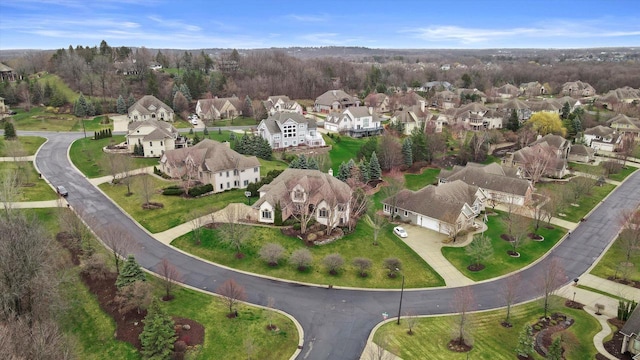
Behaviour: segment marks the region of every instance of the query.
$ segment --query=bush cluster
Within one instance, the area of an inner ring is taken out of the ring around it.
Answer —
[[[172,196],[179,196],[183,194],[184,194],[184,189],[180,188],[182,187],[177,186],[173,185],[175,186],[166,187],[168,188],[163,189],[163,195]]]
[[[95,140],[112,137],[112,133],[111,129],[107,128],[108,129],[104,129],[94,132],[94,138]]]
[[[204,194],[213,191],[213,185],[211,184],[206,184],[194,187],[193,187],[188,190],[188,195],[192,197],[196,197]]]
[[[262,178],[259,182],[251,183],[247,186],[246,190],[250,192],[252,197],[258,196],[259,194],[258,192],[259,188],[266,184],[268,184],[272,182],[274,178],[278,176],[284,170],[272,170],[268,172],[266,176]]]

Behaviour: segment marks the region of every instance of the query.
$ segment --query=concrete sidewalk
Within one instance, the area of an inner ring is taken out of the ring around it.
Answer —
[[[63,207],[67,206],[66,200],[62,199],[57,200],[39,201],[15,202],[11,203],[11,207],[15,209],[41,208],[46,208]]]
[[[114,177],[111,175],[102,176],[102,177],[86,179],[95,186],[97,186],[104,183],[108,183],[112,182]],[[150,166],[148,167],[136,169],[131,171],[131,175],[137,175],[145,173],[148,174],[153,174],[153,170],[154,166]],[[120,173],[115,176],[120,178],[124,177],[124,173]]]
[[[10,157],[0,157],[0,162],[28,162],[33,162],[35,159],[35,155],[30,156]]]

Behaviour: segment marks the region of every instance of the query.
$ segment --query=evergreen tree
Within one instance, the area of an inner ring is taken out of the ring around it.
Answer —
[[[209,132],[206,126],[203,131],[203,135],[206,136],[210,135],[209,134]]]
[[[136,261],[134,255],[129,255],[122,267],[116,281],[116,285],[119,289],[123,287],[133,283],[136,281],[146,281],[145,273],[143,271],[140,266]]]
[[[411,138],[405,138],[402,145],[402,151],[404,163],[407,167],[411,167],[413,164],[413,160],[412,143]]]
[[[338,171],[337,178],[342,181],[346,181],[350,175],[349,172],[347,164],[343,161],[340,165]]]
[[[258,152],[256,156],[265,160],[271,160],[273,152],[269,143],[266,139],[262,138],[263,137],[256,136],[256,140],[258,143]]]
[[[307,162],[308,166],[308,169],[319,170],[319,167],[317,161],[314,157],[309,157]]]
[[[357,154],[357,158],[361,159],[364,158],[370,158],[372,153],[377,149],[377,137],[373,136],[369,138],[369,139],[360,149]]]
[[[160,305],[157,299],[154,299],[144,320],[144,328],[142,332],[139,336],[141,342],[142,348],[141,352],[144,359],[164,360],[168,360],[172,358],[174,343],[176,339],[176,334],[174,328],[174,323],[170,316],[167,315]]]
[[[366,184],[370,180],[369,171],[369,166],[365,159],[361,159],[361,160],[358,165],[361,177],[361,181]]]
[[[377,180],[381,178],[381,168],[376,154],[374,150],[371,156],[370,160],[369,161],[369,176],[371,180]]]
[[[352,176],[353,170],[356,166],[357,166],[353,158],[349,160],[346,165],[347,167],[348,174],[347,178],[349,178]]]
[[[533,330],[530,324],[526,324],[519,334],[518,341],[518,345],[515,350],[518,356],[527,357],[531,356],[534,352],[534,343]]]
[[[129,94],[129,96],[127,102],[127,108],[128,108],[135,104],[136,101],[133,95],[134,94]]]
[[[147,93],[156,97],[158,96],[159,92],[159,88],[158,81],[156,75],[154,71],[150,69],[148,69],[146,74],[147,84],[147,90],[146,88]]]
[[[562,107],[561,112],[561,118],[564,119],[568,119],[571,112],[571,108],[569,103],[567,102],[565,102]]]
[[[191,92],[189,88],[186,84],[182,84],[181,86],[180,84],[180,91],[189,102],[193,101],[192,100],[192,97]]]
[[[248,95],[246,95],[244,102],[242,112],[243,110],[243,116],[248,117],[253,117],[253,112],[252,101]]]
[[[49,83],[50,82],[47,82],[44,87],[43,102],[47,105],[49,101],[53,95],[53,89]]]
[[[193,138],[193,145],[194,145],[198,144],[201,140],[197,132],[196,132]]]
[[[420,129],[416,128],[412,132],[410,136],[412,148],[412,162],[426,161],[430,159],[429,148],[428,149],[427,139],[424,133]]]
[[[274,225],[277,226],[281,226],[283,222],[282,215],[282,209],[279,201],[278,201],[275,206],[274,211]]]
[[[511,113],[508,119],[506,127],[507,129],[515,132],[520,128],[520,124],[518,116],[516,109],[512,109]]]
[[[33,81],[29,83],[29,84],[31,96],[31,102],[36,106],[44,102],[44,91],[41,85],[36,81]]]
[[[74,107],[74,115],[78,117],[83,117],[87,116],[88,108],[87,102],[83,94],[80,94],[80,95],[77,101],[75,102]]]
[[[171,99],[175,98],[176,93],[180,91],[179,87],[175,82],[172,88],[171,98],[173,98]]]
[[[87,116],[95,116],[96,114],[96,110],[92,102],[87,102]]]
[[[545,359],[550,360],[562,360],[563,358],[562,353],[561,336],[558,336],[552,343],[548,350],[547,357],[546,355]]]
[[[17,139],[15,128],[12,122],[10,121],[6,121],[4,125],[4,139],[7,140],[13,140]]]

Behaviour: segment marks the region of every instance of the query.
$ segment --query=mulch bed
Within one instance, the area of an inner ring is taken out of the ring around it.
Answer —
[[[565,301],[565,306],[574,309],[583,310],[583,309],[585,305],[581,303],[570,300],[566,300],[568,301]]]
[[[471,265],[470,265],[466,268],[470,271],[475,272],[483,270],[485,267],[485,265],[481,264],[473,264]]]
[[[500,237],[501,239],[506,241],[508,242],[512,242],[514,241],[514,237],[510,235],[506,234],[501,234]]]
[[[545,357],[547,352],[553,341],[553,334],[557,332],[563,331],[570,327],[574,322],[574,320],[561,313],[554,313],[548,318],[540,318],[537,323],[533,325],[533,334],[536,339],[534,348],[538,354]]]
[[[470,351],[473,347],[461,342],[456,339],[455,340],[451,340],[448,344],[448,349],[455,352],[459,352],[461,353]]]
[[[534,233],[529,233],[527,234],[528,238],[529,238],[533,240],[539,240],[543,239],[542,236],[539,235]]]
[[[608,279],[609,280],[622,284],[630,286],[637,288],[640,288],[640,281],[630,280],[626,280],[619,278],[614,278],[613,276],[609,276]]]
[[[632,356],[628,353],[621,354],[620,352],[624,336],[617,331],[615,331],[611,340],[603,343],[604,348],[612,355],[619,359],[624,360],[632,360]],[[615,318],[608,319],[609,323],[615,326],[619,329],[623,327],[624,322]],[[603,355],[597,354],[601,357],[595,357],[598,359],[607,359]]]

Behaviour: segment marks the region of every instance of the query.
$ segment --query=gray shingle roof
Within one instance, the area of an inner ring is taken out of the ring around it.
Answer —
[[[146,136],[145,136],[144,140],[160,140],[169,137],[173,137],[173,135],[178,133],[178,130],[169,123],[164,121],[160,121],[151,119],[150,120],[140,121],[135,121],[128,124],[128,129],[130,133],[141,127],[150,126],[156,128],[155,130]]]
[[[489,190],[502,192],[525,196],[531,185],[527,180],[507,175],[512,173],[507,171],[501,166],[495,163],[484,166],[482,164],[468,163],[466,167],[456,166],[451,170],[442,170],[439,177],[449,182],[459,180],[474,186]]]
[[[640,334],[640,306],[636,306],[635,310],[632,313],[620,331],[623,334],[627,336],[631,336],[635,335]]]
[[[317,125],[315,121],[307,118],[302,115],[297,113],[285,112],[278,112],[261,121],[265,124],[265,125],[271,134],[281,133],[281,125],[290,120],[291,120],[299,124],[307,124],[307,129],[312,130],[317,128]]]
[[[570,154],[574,155],[583,156],[590,156],[594,155],[595,151],[595,150],[590,147],[581,144],[577,144],[572,146],[570,150]]]
[[[316,104],[329,106],[336,101],[342,104],[350,104],[356,102],[357,98],[353,97],[342,90],[329,90],[316,98]]]
[[[193,159],[194,163],[198,164],[202,170],[214,172],[237,169],[246,169],[260,166],[258,159],[254,156],[245,156],[238,153],[229,147],[228,143],[222,143],[209,139],[205,139],[192,147],[184,148],[166,151],[165,156],[170,163],[180,163],[185,161],[189,157]]]
[[[598,126],[587,129],[584,132],[585,135],[592,135],[596,136],[603,137],[613,134],[615,131],[614,129],[600,125],[598,125]]]
[[[141,114],[149,114],[157,112],[159,108],[164,108],[168,113],[173,113],[173,110],[167,105],[152,95],[145,95],[135,103],[128,109],[128,114],[137,109]],[[150,109],[152,106],[157,109],[152,111]]]

